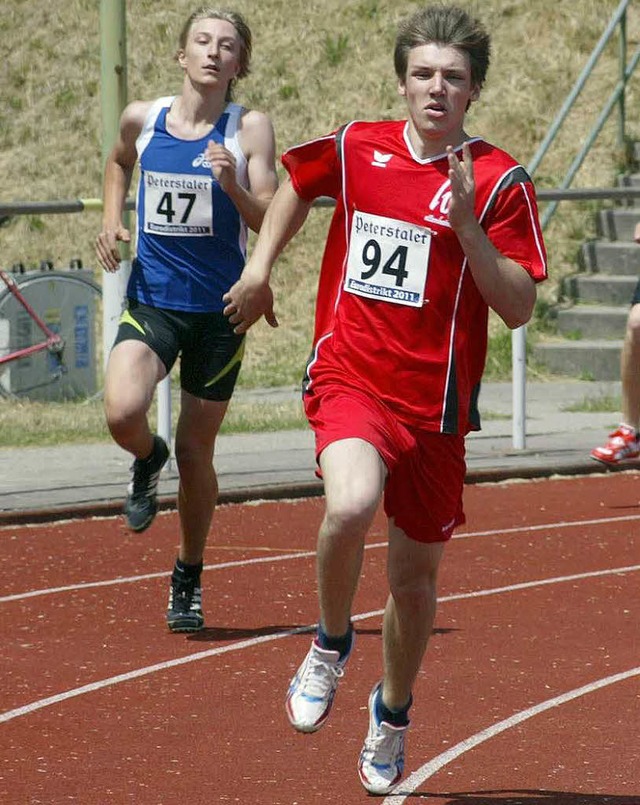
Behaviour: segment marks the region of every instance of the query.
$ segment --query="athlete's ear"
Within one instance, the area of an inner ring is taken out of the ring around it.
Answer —
[[[480,95],[480,86],[474,86],[471,91],[469,99],[465,108],[465,112],[468,112],[473,102],[477,101]]]
[[[176,59],[178,63],[182,69],[186,69],[186,58],[184,49],[179,49],[176,54]]]
[[[398,82],[398,92],[402,97],[406,97],[406,85],[404,81],[399,79]]]

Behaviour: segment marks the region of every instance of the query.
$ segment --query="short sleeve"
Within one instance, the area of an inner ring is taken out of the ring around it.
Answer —
[[[539,220],[534,188],[530,179],[521,170],[521,177],[500,189],[486,219],[484,227],[489,238],[500,253],[516,262],[526,270],[537,283],[547,279],[547,256]]]
[[[282,157],[282,162],[290,177],[295,190],[301,198],[310,201],[321,196],[328,196],[336,199],[341,190],[341,174],[337,143],[338,132],[293,147],[284,153]]]

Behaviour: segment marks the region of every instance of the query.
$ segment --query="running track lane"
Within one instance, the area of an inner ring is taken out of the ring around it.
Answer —
[[[113,519],[0,530],[5,559],[0,610],[4,650],[2,664],[3,759],[0,768],[0,798],[21,803],[173,803],[177,802],[354,803],[369,801],[356,779],[355,765],[366,727],[366,698],[380,671],[380,613],[384,604],[384,530],[381,516],[373,526],[356,604],[358,642],[327,727],[312,737],[299,735],[289,728],[282,704],[287,682],[307,649],[309,634],[284,635],[312,624],[316,615],[313,549],[323,501],[313,500],[221,508],[203,577],[209,629],[194,637],[168,635],[161,621],[175,541],[175,515],[160,516],[148,533],[133,538]],[[470,487],[465,492],[469,523],[446,548],[436,629],[417,687],[407,750],[408,777],[390,803],[426,795],[432,803],[487,805],[521,802],[538,805],[639,805],[637,725],[640,721],[638,662],[640,475],[626,474]]]

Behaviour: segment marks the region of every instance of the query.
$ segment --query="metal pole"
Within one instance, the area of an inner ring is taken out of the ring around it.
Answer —
[[[541,161],[544,156],[576,99],[580,93],[613,32],[625,13],[629,0],[622,0],[612,16],[606,28],[566,99],[534,156],[527,168],[529,174],[533,177]]]
[[[626,77],[627,47],[627,15],[626,9],[620,20],[620,35],[619,46],[620,68],[620,77],[623,84],[623,90],[620,95],[618,105],[618,145],[622,150],[625,146],[626,111],[625,109],[626,97],[625,99]]]
[[[526,445],[526,326],[521,326],[512,331],[512,445],[514,449],[524,449]]]
[[[100,0],[101,84],[102,142],[102,153],[103,167],[118,137],[120,115],[127,102],[126,22],[126,0]],[[119,271],[114,274],[104,272],[102,285],[103,289],[103,363],[105,367],[111,347],[115,338],[119,319],[122,312],[127,279],[130,268],[130,252],[127,244],[121,244],[122,261]],[[123,219],[125,226],[129,226],[128,213],[124,212]]]
[[[118,137],[120,116],[127,103],[126,7],[126,0],[100,0],[101,57],[101,102],[103,131],[102,154],[104,164]],[[131,257],[129,244],[120,243],[122,258],[119,271],[113,274],[104,272],[103,277],[103,361],[106,368],[109,353],[117,332],[118,324],[125,302],[127,284],[131,269]],[[166,378],[158,387],[157,397],[158,407],[158,433],[171,446],[171,408],[170,379]],[[126,205],[123,214],[123,224],[130,229],[130,215]],[[172,464],[168,461],[164,468],[170,469]]]

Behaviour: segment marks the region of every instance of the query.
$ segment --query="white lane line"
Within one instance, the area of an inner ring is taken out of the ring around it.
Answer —
[[[71,585],[39,589],[0,597],[0,604],[29,598],[80,590],[125,584],[171,576],[171,570],[153,573],[127,577],[122,577],[92,582],[81,582]],[[454,535],[453,539],[465,539],[475,537],[506,535],[582,526],[588,526],[640,520],[640,515],[628,515],[620,517],[552,523],[539,525],[470,532]],[[289,561],[294,559],[315,557],[315,551],[308,551],[242,560],[206,565],[203,569],[209,571],[240,567],[263,563]],[[387,546],[387,541],[366,545],[365,550],[375,549]]]
[[[484,742],[517,725],[539,714],[618,682],[640,675],[640,666],[626,671],[606,677],[547,700],[517,713],[469,737],[437,756],[407,777],[400,785],[401,790],[386,797],[381,805],[400,805],[422,784],[449,763]]]
[[[513,584],[507,586],[450,595],[438,598],[439,603],[450,601],[482,597],[507,592],[511,592],[548,585],[609,575],[624,574],[639,571],[640,565],[629,566],[588,572]]]
[[[50,594],[132,583],[171,576],[172,570],[127,577],[122,577],[92,582],[81,582],[71,585],[40,589],[0,597],[0,603],[2,603]],[[315,551],[311,551],[273,556],[256,557],[251,559],[234,561],[204,566],[202,570],[219,570],[265,563],[285,561],[303,557],[315,557]]]
[[[504,534],[514,534],[524,532],[534,532],[544,530],[558,529],[583,526],[587,526],[607,524],[622,522],[636,521],[640,520],[640,515],[624,515],[626,516],[592,519],[586,520],[564,521],[537,525],[523,526],[493,530],[472,532],[459,534],[455,534],[453,538],[461,539],[469,537],[486,536],[490,536]]]
[[[233,651],[240,650],[302,633],[311,632],[317,627],[314,625],[306,626],[249,639],[166,661],[101,680],[58,694],[48,697],[0,714],[0,723],[22,716],[75,697],[181,665]],[[454,594],[438,598],[438,603],[497,594],[568,581],[590,578],[596,576],[622,574],[640,570],[640,565],[546,579],[467,593]],[[351,620],[359,621],[384,615],[384,609],[354,615]]]

